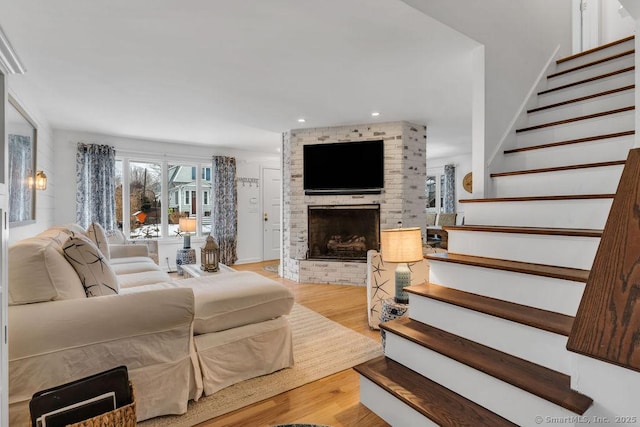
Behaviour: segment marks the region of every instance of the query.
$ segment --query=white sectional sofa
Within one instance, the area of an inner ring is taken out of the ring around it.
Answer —
[[[10,425],[26,425],[29,417],[28,403],[34,392],[125,364],[136,389],[138,421],[167,414],[186,413],[188,400],[211,394],[239,381],[273,372],[293,365],[291,330],[287,316],[293,305],[293,294],[281,284],[251,272],[222,272],[212,276],[174,281],[145,255],[146,247],[141,245],[97,249],[104,242],[88,243],[81,228],[70,225],[48,229],[35,237],[18,242],[9,248],[9,381]]]

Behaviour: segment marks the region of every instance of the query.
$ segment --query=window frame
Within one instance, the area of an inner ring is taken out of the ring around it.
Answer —
[[[158,156],[149,153],[131,152],[120,150],[116,155],[116,160],[122,161],[122,183],[123,187],[122,196],[122,206],[123,212],[122,231],[126,236],[130,236],[131,230],[131,215],[129,197],[130,175],[130,163],[158,163],[161,167],[161,206],[169,200],[168,188],[169,168],[169,163],[164,155]],[[197,207],[202,205],[202,193],[204,189],[203,183],[207,181],[200,179],[200,174],[204,173],[205,168],[212,168],[211,161],[203,162],[201,157],[196,158],[182,157],[171,159],[171,165],[176,165],[187,166],[196,168],[195,190],[185,190],[188,191],[195,191]],[[160,236],[149,238],[152,240],[172,240],[169,234],[169,220],[168,209],[161,209],[161,225]],[[203,209],[196,209],[196,218],[199,225],[195,234],[198,237],[205,235],[202,231],[202,219],[204,215]],[[189,197],[189,207],[191,204],[191,198]]]

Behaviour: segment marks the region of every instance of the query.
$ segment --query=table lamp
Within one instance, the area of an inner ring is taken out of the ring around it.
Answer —
[[[183,242],[183,249],[190,249],[190,237],[191,233],[196,231],[196,218],[183,217],[179,219],[179,226],[180,230],[184,233]]]
[[[423,260],[421,229],[417,227],[414,228],[402,228],[383,230],[381,232],[381,253],[383,262],[389,262],[398,263],[395,273],[395,303],[408,304],[408,293],[403,289],[411,284],[411,272],[407,263]]]

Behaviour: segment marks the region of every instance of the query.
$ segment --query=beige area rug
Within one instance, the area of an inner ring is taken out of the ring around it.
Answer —
[[[274,273],[278,273],[279,271],[279,263],[271,263],[273,264],[268,264],[263,266],[263,270]]]
[[[294,304],[290,317],[292,328],[295,365],[291,368],[284,369],[274,373],[235,384],[210,396],[203,397],[197,402],[190,402],[187,413],[183,415],[159,417],[139,423],[143,427],[178,426],[191,426],[262,400],[347,369],[381,355],[382,348],[379,342],[338,324],[303,306]]]

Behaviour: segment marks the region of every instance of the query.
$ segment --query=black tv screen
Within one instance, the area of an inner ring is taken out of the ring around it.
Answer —
[[[303,146],[303,177],[305,194],[379,194],[384,186],[384,145],[382,140],[353,142],[317,144]]]

